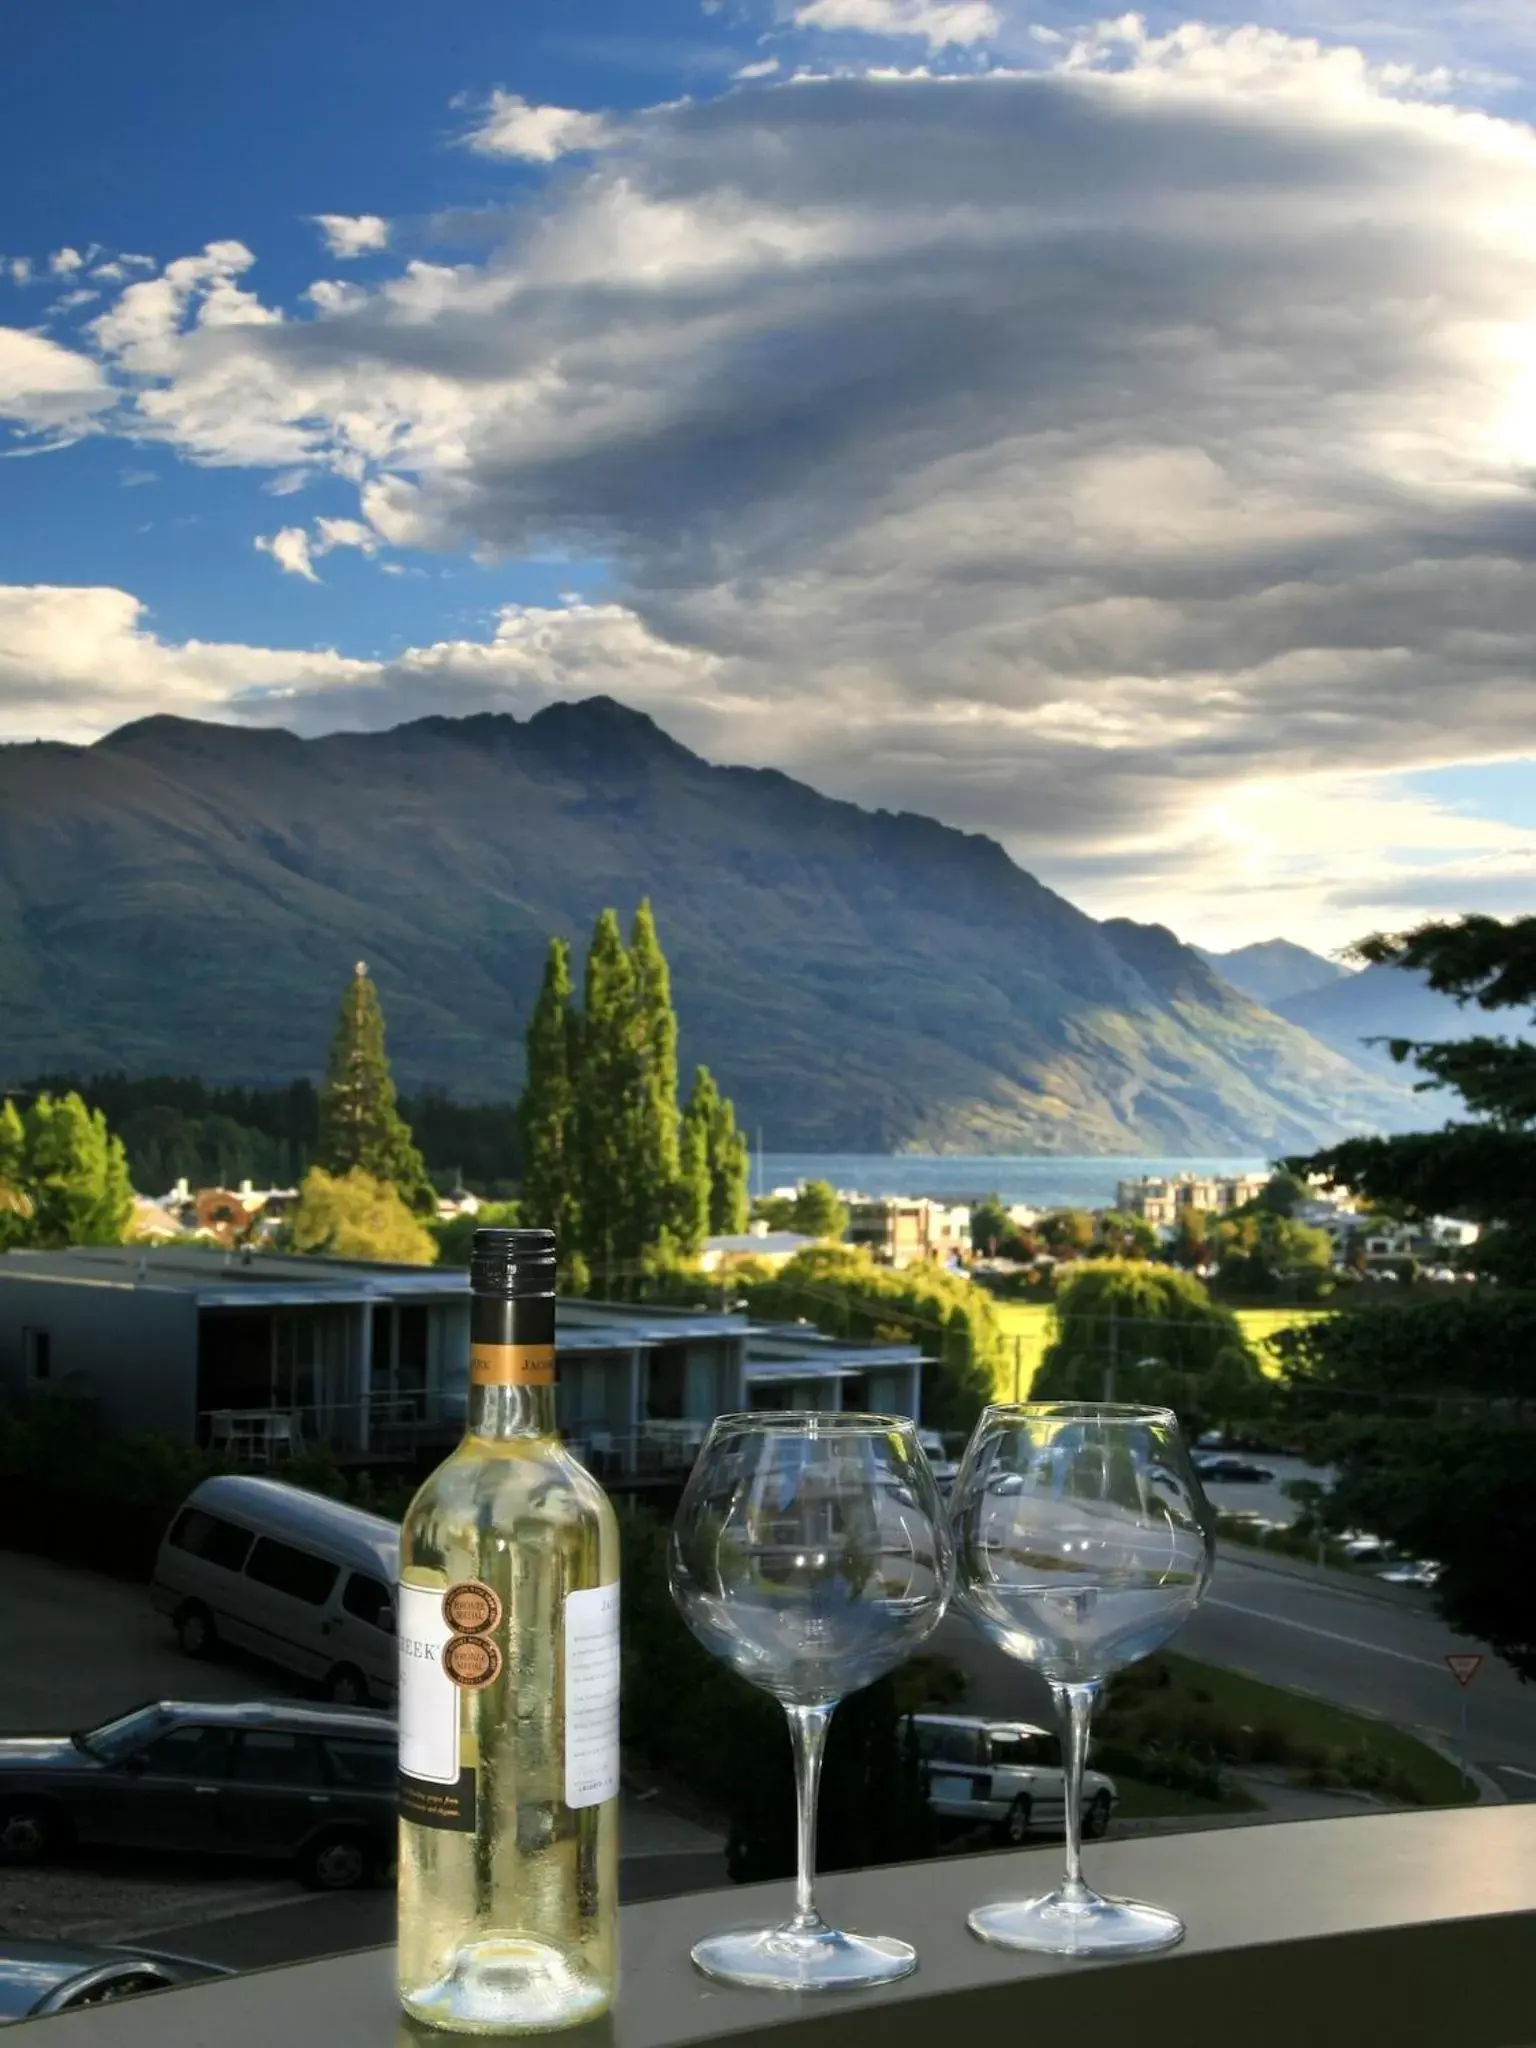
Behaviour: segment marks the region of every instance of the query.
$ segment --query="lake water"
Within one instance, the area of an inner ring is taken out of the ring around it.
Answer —
[[[1118,1180],[1148,1175],[1165,1176],[1191,1172],[1210,1176],[1265,1172],[1270,1162],[1261,1155],[1209,1157],[1095,1156],[864,1155],[860,1154],[807,1155],[766,1152],[753,1161],[752,1191],[768,1192],[809,1179],[827,1180],[836,1188],[871,1195],[925,1195],[960,1203],[994,1194],[1004,1202],[1046,1207],[1104,1208],[1113,1205]]]

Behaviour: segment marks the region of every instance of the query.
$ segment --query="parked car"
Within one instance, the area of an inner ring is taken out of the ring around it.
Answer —
[[[231,1973],[225,1966],[193,1961],[148,1950],[101,1945],[28,1940],[0,1935],[0,2024],[73,2011],[126,1997]]]
[[[1433,1587],[1442,1575],[1444,1567],[1436,1560],[1418,1560],[1407,1562],[1378,1571],[1375,1575],[1383,1582],[1412,1587]]]
[[[1275,1477],[1273,1469],[1230,1456],[1200,1457],[1195,1460],[1196,1469],[1202,1481],[1221,1483],[1272,1483]]]
[[[338,1501],[266,1478],[235,1474],[208,1478],[194,1489],[161,1544],[151,1585],[152,1605],[171,1618],[183,1651],[194,1657],[208,1656],[223,1641],[313,1681],[335,1704],[354,1706],[393,1701],[398,1683],[392,1587],[398,1570],[399,1530],[396,1524]]]
[[[1036,1725],[936,1714],[907,1716],[901,1727],[914,1735],[923,1769],[929,1806],[938,1819],[949,1822],[989,1825],[1000,1841],[1016,1845],[1025,1841],[1034,1827],[1065,1824],[1065,1782],[1058,1737]],[[1082,1784],[1082,1827],[1085,1835],[1096,1839],[1106,1831],[1119,1795],[1111,1778],[1088,1769]]]
[[[919,1431],[919,1442],[928,1459],[936,1482],[941,1492],[947,1492],[952,1485],[959,1470],[959,1462],[949,1457],[941,1434],[934,1430],[924,1429]]]
[[[0,1865],[36,1863],[76,1843],[261,1858],[291,1863],[305,1882],[317,1889],[343,1890],[383,1875],[394,1859],[398,1738],[393,1720],[377,1713],[281,1703],[221,1705],[162,1702],[145,1705],[97,1728],[65,1735],[0,1738]]]

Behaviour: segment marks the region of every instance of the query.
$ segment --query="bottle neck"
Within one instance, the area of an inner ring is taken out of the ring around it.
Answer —
[[[466,1426],[470,1436],[498,1440],[555,1436],[556,1432],[556,1391],[554,1373],[555,1307],[553,1295],[510,1298],[478,1293],[471,1296],[470,1337],[470,1379]]]

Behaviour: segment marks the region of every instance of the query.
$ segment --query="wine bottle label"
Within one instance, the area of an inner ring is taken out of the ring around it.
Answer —
[[[556,1384],[555,1348],[551,1345],[471,1343],[469,1381],[474,1386],[515,1386],[550,1387]]]
[[[619,1586],[614,1584],[568,1594],[564,1612],[565,1804],[574,1809],[596,1805],[616,1796],[619,1789],[619,1683],[620,1679]]]
[[[436,1589],[401,1583],[397,1599],[397,1640],[399,1656],[398,1727],[401,1817],[416,1824],[471,1832],[475,1825],[476,1775],[473,1766],[460,1766],[460,1687],[445,1670],[444,1655],[451,1644],[469,1639],[454,1635],[445,1617],[443,1594]]]

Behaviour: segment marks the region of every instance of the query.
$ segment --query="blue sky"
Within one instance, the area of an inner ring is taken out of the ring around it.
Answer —
[[[714,758],[770,762],[857,801],[918,808],[999,837],[1021,861],[1095,912],[1156,917],[1209,944],[1283,933],[1324,946],[1431,910],[1535,908],[1536,254],[1536,13],[1522,0],[1441,0],[1376,15],[1348,0],[1259,0],[1250,10],[1098,17],[1044,0],[471,0],[213,8],[180,0],[23,0],[0,18],[0,737],[89,740],[151,710],[326,730],[611,691]]]

